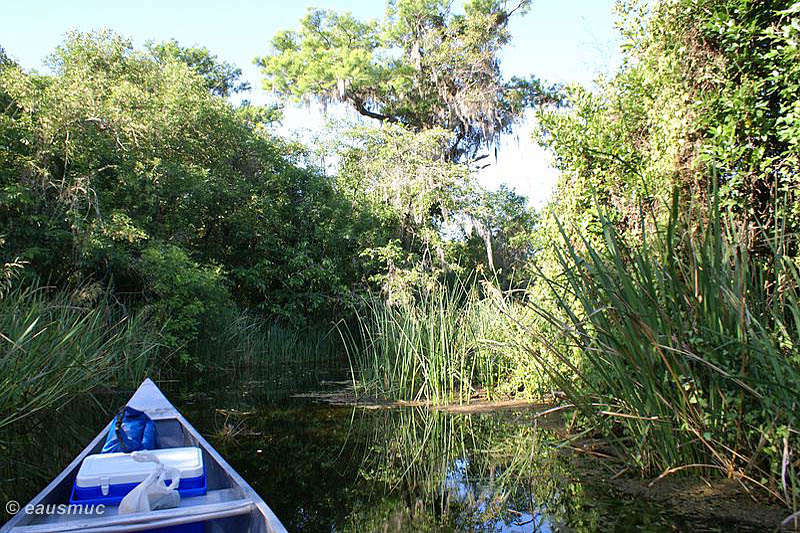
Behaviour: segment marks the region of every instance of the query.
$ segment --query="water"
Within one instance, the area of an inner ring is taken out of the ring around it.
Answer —
[[[543,427],[530,408],[482,414],[456,414],[421,408],[372,409],[331,405],[295,395],[299,392],[342,387],[329,381],[339,374],[282,370],[236,379],[225,377],[193,383],[182,381],[161,384],[166,394],[268,503],[290,531],[484,531],[499,532],[598,531],[743,530],[748,524],[687,515],[674,507],[624,495],[610,488],[600,475],[589,476],[572,455],[557,447],[560,441],[552,428]],[[63,424],[65,412],[39,421],[2,450],[0,498],[27,501],[81,449],[127,395],[113,395],[73,403],[69,413],[79,421],[63,438],[46,437],[48,424]]]

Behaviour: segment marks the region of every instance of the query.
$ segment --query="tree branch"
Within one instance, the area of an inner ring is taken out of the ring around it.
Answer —
[[[350,98],[358,113],[368,117],[382,121],[387,121],[391,123],[397,122],[397,118],[386,115],[380,113],[374,112],[366,108],[366,107],[362,100],[351,95]]]

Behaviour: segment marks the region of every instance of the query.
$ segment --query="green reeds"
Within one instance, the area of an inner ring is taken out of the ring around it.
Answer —
[[[194,354],[199,361],[214,368],[233,370],[279,364],[302,364],[314,367],[332,364],[342,359],[342,351],[339,338],[334,328],[309,327],[300,329],[277,322],[270,322],[241,311],[226,324],[221,334],[210,339],[202,345],[202,351],[198,351]]]
[[[798,351],[800,336],[797,269],[781,255],[784,238],[757,228],[749,228],[722,214],[716,204],[709,211],[706,223],[694,222],[688,214],[679,212],[676,194],[665,230],[644,232],[633,241],[601,215],[604,233],[601,246],[582,238],[573,241],[561,225],[562,241],[552,248],[562,275],[546,280],[556,311],[539,304],[533,307],[549,325],[562,333],[565,342],[546,342],[550,352],[543,354],[529,341],[529,350],[576,407],[646,472],[665,475],[687,469],[718,470],[729,476],[746,477],[759,484],[770,477],[772,484],[764,487],[779,497],[777,474],[782,455],[775,449],[797,423],[796,412],[800,391]]]
[[[111,305],[102,297],[96,302],[81,304],[76,299],[77,291],[54,291],[33,286],[12,288],[0,298],[0,415],[0,429],[49,408],[64,404],[77,395],[88,392],[99,386],[133,385],[143,378],[147,369],[151,367],[159,345],[157,336],[142,317],[127,316]]]
[[[509,369],[509,362],[497,339],[503,331],[496,308],[486,298],[482,298],[478,284],[457,283],[451,287],[442,286],[420,295],[415,303],[409,306],[392,306],[377,298],[366,301],[358,314],[356,335],[344,334],[351,361],[356,388],[368,394],[409,401],[428,401],[438,405],[453,401],[467,402],[477,394],[491,395]]]

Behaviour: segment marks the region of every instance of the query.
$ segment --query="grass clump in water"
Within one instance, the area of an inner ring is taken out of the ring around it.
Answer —
[[[492,397],[511,366],[508,348],[501,340],[505,335],[507,321],[498,313],[493,298],[506,298],[498,291],[472,283],[458,282],[451,286],[437,285],[435,289],[423,292],[412,305],[391,305],[377,298],[367,300],[357,318],[356,335],[346,335],[356,388],[367,394],[409,401],[428,401],[438,405],[453,401],[466,402],[479,393]]]
[[[341,361],[341,350],[340,339],[333,328],[327,330],[321,327],[296,327],[280,322],[266,320],[245,312],[237,312],[231,319],[225,323],[220,333],[207,341],[195,354],[196,358],[215,370],[236,370],[276,365],[302,364],[312,368],[328,366]]]

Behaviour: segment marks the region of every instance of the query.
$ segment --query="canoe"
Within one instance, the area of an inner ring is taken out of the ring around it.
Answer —
[[[262,533],[285,532],[286,530],[274,513],[250,486],[220,455],[175,408],[150,379],[146,379],[129,400],[128,405],[147,414],[155,422],[159,448],[194,446],[201,448],[207,481],[207,491],[205,495],[182,499],[178,508],[123,515],[117,515],[117,507],[109,506],[95,509],[86,506],[79,512],[69,512],[68,504],[74,481],[84,458],[100,451],[111,426],[111,421],[68,467],[0,529],[0,533],[45,533],[68,532],[107,533],[149,531],[165,528],[178,530],[191,524],[205,523],[205,533]]]

